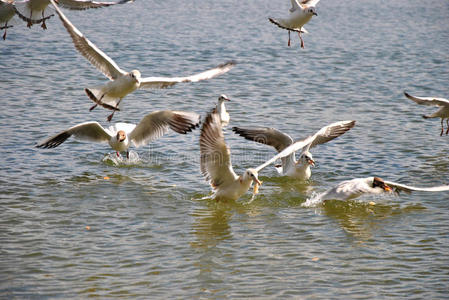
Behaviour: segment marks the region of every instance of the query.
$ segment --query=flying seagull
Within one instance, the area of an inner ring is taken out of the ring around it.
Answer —
[[[282,158],[282,166],[276,168],[281,175],[293,177],[301,180],[305,180],[309,179],[311,175],[311,171],[310,167],[315,165],[310,149],[316,146],[330,141],[340,136],[355,126],[355,121],[339,121],[323,127],[313,135],[309,143],[303,147],[298,160],[296,160],[294,151],[289,156]],[[232,130],[237,134],[247,139],[274,147],[278,152],[282,151],[293,143],[293,139],[288,135],[274,128],[262,127],[233,127]]]
[[[128,149],[132,143],[136,147],[148,144],[150,142],[159,138],[168,132],[169,129],[181,134],[185,134],[191,131],[199,125],[200,117],[198,114],[190,112],[163,110],[165,111],[156,111],[146,115],[138,124],[122,123],[117,123],[108,129],[104,128],[97,122],[87,122],[78,124],[51,137],[36,145],[39,148],[55,148],[72,136],[79,140],[83,140],[102,143],[109,143],[110,147],[116,152],[118,158],[121,151],[125,151],[128,159],[129,155]]]
[[[197,74],[185,77],[148,77],[142,78],[141,73],[137,70],[127,72],[121,69],[113,60],[90,41],[70,22],[56,5],[53,0],[50,0],[55,7],[56,11],[72,39],[75,47],[84,57],[111,81],[104,85],[91,88],[86,88],[85,91],[88,96],[96,104],[89,109],[94,109],[98,104],[108,109],[113,110],[112,114],[107,117],[109,122],[112,118],[116,110],[120,110],[119,105],[122,99],[128,94],[139,88],[166,88],[180,82],[195,82],[212,78],[227,72],[235,65],[235,62],[227,62],[207,71]]]
[[[444,127],[443,122],[445,118],[447,126],[446,135],[448,135],[449,131],[449,99],[430,97],[416,97],[412,96],[406,92],[403,94],[409,99],[421,105],[436,106],[440,107],[440,109],[434,113],[430,115],[423,115],[423,118],[427,119],[428,118],[441,118],[441,131],[440,136],[442,136],[444,131]]]
[[[49,3],[50,5],[50,0],[25,0],[21,1],[15,1],[16,12],[18,16],[22,19],[27,22],[27,27],[30,27],[34,24],[42,23],[41,27],[45,30],[47,28],[45,22],[48,19],[53,16],[48,8]],[[107,1],[78,0],[57,0],[56,2],[61,6],[68,9],[77,10],[83,10],[93,8],[98,8],[105,7],[117,4],[121,4],[131,2],[134,0],[121,0],[117,2]]]
[[[231,163],[230,150],[226,144],[224,139],[220,117],[214,109],[212,112],[208,114],[202,126],[200,136],[200,146],[201,160],[200,165],[201,171],[206,180],[210,183],[214,193],[213,198],[218,201],[236,200],[248,191],[254,180],[255,184],[254,189],[254,194],[256,194],[261,183],[258,178],[258,173],[264,168],[278,159],[287,156],[311,142],[312,137],[294,143],[258,167],[246,169],[242,175],[238,176],[234,171]]]
[[[295,0],[291,0],[292,7],[290,9],[290,14],[288,18],[282,19],[277,19],[269,18],[269,21],[283,29],[288,30],[288,46],[290,46],[290,31],[298,32],[299,37],[301,42],[301,48],[304,48],[304,42],[302,38],[301,33],[308,33],[303,26],[311,20],[312,16],[317,16],[315,7],[319,0],[301,0],[303,1]]]

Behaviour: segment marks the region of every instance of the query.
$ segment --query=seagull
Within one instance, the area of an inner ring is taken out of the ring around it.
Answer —
[[[226,110],[224,101],[232,101],[225,95],[223,94],[219,96],[217,106],[216,104],[216,108],[215,108],[220,117],[221,123],[221,124],[223,127],[228,125],[230,120],[230,118],[229,114]]]
[[[301,48],[304,48],[304,42],[302,38],[301,33],[308,33],[303,27],[314,15],[317,16],[315,7],[319,0],[301,0],[303,1],[295,0],[291,0],[292,7],[290,9],[290,14],[288,18],[284,19],[278,19],[269,18],[269,21],[281,28],[288,30],[288,35],[289,37],[288,42],[288,46],[290,46],[290,31],[294,31],[298,33],[301,43]]]
[[[264,168],[278,159],[286,156],[311,142],[312,137],[294,143],[258,167],[246,169],[242,175],[238,176],[234,171],[231,163],[230,150],[226,144],[224,138],[219,114],[214,110],[207,115],[207,116],[202,126],[199,140],[201,157],[200,168],[203,175],[210,184],[214,192],[213,197],[216,201],[232,201],[236,200],[246,193],[251,186],[253,182],[255,182],[253,195],[257,194],[259,186],[263,183],[258,178],[258,173]]]
[[[294,152],[289,155],[289,156],[282,158],[282,165],[277,167],[278,172],[282,175],[292,177],[301,180],[308,180],[311,176],[311,171],[310,166],[315,166],[315,162],[311,153],[310,154],[310,149],[316,146],[330,141],[340,136],[355,126],[355,121],[339,121],[323,127],[313,135],[309,143],[304,146],[298,160],[296,161]],[[247,128],[239,127],[233,127],[232,130],[237,134],[247,139],[274,147],[278,152],[282,151],[293,143],[293,139],[288,135],[274,128],[262,127]]]
[[[444,127],[443,122],[445,118],[447,126],[446,135],[448,135],[449,131],[449,100],[444,98],[426,97],[420,97],[420,98],[412,96],[404,91],[404,95],[409,99],[412,100],[418,104],[423,105],[434,106],[438,106],[441,108],[434,113],[430,115],[423,115],[423,118],[427,119],[428,118],[441,118],[441,131],[440,136],[442,136],[444,131]]]
[[[135,147],[144,145],[163,136],[170,129],[181,134],[185,134],[191,131],[199,125],[200,117],[197,113],[165,110],[162,111],[156,111],[146,115],[138,124],[122,123],[117,123],[108,129],[104,128],[97,122],[87,122],[76,125],[55,135],[36,145],[39,148],[55,148],[61,144],[73,135],[76,139],[103,143],[107,142],[116,153],[118,158],[121,151],[126,151],[127,158],[129,158],[129,154],[128,150],[132,142]]]
[[[7,28],[10,28],[14,26],[8,25],[8,23],[14,16],[15,15],[14,2],[13,0],[0,0],[0,30],[4,30],[4,33],[2,37],[4,41],[5,40],[7,35]]]
[[[43,22],[41,26],[44,30],[47,29],[45,21],[54,15],[49,13],[48,12],[47,8],[50,3],[50,0],[25,0],[23,1],[16,1],[16,12],[20,18],[27,22],[27,27],[31,27],[33,24],[37,24]],[[94,8],[106,7],[112,5],[132,2],[135,0],[121,0],[117,2],[105,1],[77,0],[57,0],[60,6],[68,9],[77,10],[83,10],[87,9]]]
[[[409,193],[413,191],[438,192],[439,191],[449,191],[449,185],[423,188],[414,187],[384,180],[378,177],[369,177],[365,178],[358,178],[341,182],[336,186],[318,195],[312,202],[328,200],[350,200],[358,197],[364,194],[373,194],[394,193],[398,194],[402,191]]]
[[[119,105],[122,99],[128,94],[139,88],[165,88],[180,82],[195,82],[212,78],[227,72],[235,65],[235,62],[227,62],[207,71],[197,74],[185,77],[151,77],[141,78],[141,73],[137,70],[126,72],[120,68],[113,60],[90,41],[69,21],[56,5],[53,0],[50,0],[55,7],[56,11],[72,39],[75,47],[86,59],[107,77],[112,81],[104,85],[92,88],[86,88],[85,91],[88,96],[96,104],[89,109],[94,109],[98,104],[108,109],[113,110],[112,114],[107,117],[109,122],[112,118],[116,110],[120,110]]]

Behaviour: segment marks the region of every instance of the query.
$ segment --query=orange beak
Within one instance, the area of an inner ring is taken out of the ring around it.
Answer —
[[[392,192],[392,188],[385,184],[384,189],[386,192]]]
[[[311,166],[315,167],[315,161],[313,159],[309,159],[308,161],[309,165],[313,165]]]

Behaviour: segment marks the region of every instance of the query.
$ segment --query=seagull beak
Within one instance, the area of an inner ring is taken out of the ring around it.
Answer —
[[[383,188],[384,188],[384,191],[388,192],[392,192],[392,188],[385,184]]]
[[[309,166],[310,165],[312,166],[315,167],[315,161],[312,159],[308,159]]]
[[[317,16],[317,13],[315,12],[313,12],[313,15]]]

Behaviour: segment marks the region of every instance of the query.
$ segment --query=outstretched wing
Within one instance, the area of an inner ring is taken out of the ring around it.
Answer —
[[[269,160],[264,163],[256,168],[255,168],[257,172],[258,172],[270,164],[274,162],[278,159],[285,157],[302,148],[311,142],[313,138],[313,136],[311,136],[303,140],[299,141],[298,141],[292,144],[280,152]]]
[[[355,126],[355,121],[339,121],[341,122],[336,122],[321,128],[320,130],[316,132],[313,136],[312,142],[304,147],[303,152],[309,151],[309,149],[332,140],[338,137],[348,131]]]
[[[61,144],[73,135],[76,139],[97,142],[108,142],[112,135],[97,122],[86,122],[74,126],[51,137],[40,143],[35,146],[41,148],[55,148]]]
[[[201,129],[200,140],[200,145],[201,161],[200,165],[202,174],[211,185],[213,189],[215,189],[222,185],[226,185],[236,180],[238,177],[235,173],[232,167],[230,155],[230,151],[224,140],[220,119],[218,114],[214,112],[210,112],[207,116]]]
[[[58,0],[58,2],[60,6],[68,9],[77,10],[82,10],[94,8],[100,8],[109,6],[117,4],[122,4],[130,2],[132,2],[135,0],[122,0],[117,2],[109,1],[101,1],[81,0]]]
[[[175,111],[165,110],[163,111],[159,111],[153,112],[145,116],[134,129],[129,133],[129,138],[136,147],[146,144],[153,140],[158,139],[171,129],[176,132],[181,134],[185,134],[191,131],[199,125],[200,117],[198,114],[191,112]]]
[[[107,77],[112,80],[117,78],[118,76],[127,73],[118,67],[118,66],[111,58],[102,51],[94,44],[85,37],[66,17],[55,3],[54,0],[50,0],[61,20],[64,26],[70,35],[72,39],[74,45],[77,50],[94,66]]]
[[[237,134],[245,138],[245,139],[268,145],[273,147],[279,152],[283,150],[287,147],[293,143],[292,138],[288,135],[276,129],[267,127],[233,127],[232,130]]]
[[[220,65],[214,68],[194,75],[183,77],[148,77],[140,79],[140,88],[149,88],[160,89],[169,87],[182,82],[195,82],[210,79],[214,77],[218,76],[227,72],[234,67],[236,63],[232,61]]]
[[[385,183],[386,184],[392,188],[397,192],[403,191],[409,193],[413,191],[438,192],[441,191],[449,191],[449,185],[432,187],[426,187],[422,188],[418,187],[414,187],[406,185],[388,181],[384,181]]]
[[[421,105],[436,106],[449,106],[449,100],[444,98],[426,97],[415,97],[405,92],[404,91],[404,95],[409,99]]]

